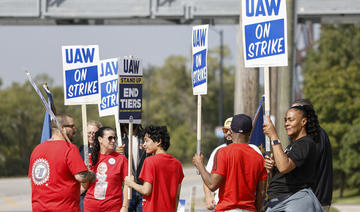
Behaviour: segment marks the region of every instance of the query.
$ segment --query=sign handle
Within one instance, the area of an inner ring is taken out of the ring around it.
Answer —
[[[119,114],[117,113],[115,113],[115,120],[116,132],[118,140],[118,145],[122,146],[121,145],[123,144],[122,139],[121,133],[121,129],[119,121]]]
[[[270,76],[269,67],[264,67],[264,85],[265,103],[265,115],[270,116]],[[266,137],[265,150],[267,154],[270,154],[270,139],[267,135]]]
[[[197,154],[200,155],[201,149],[201,105],[202,107],[201,102],[201,95],[196,95],[198,96],[197,101],[198,99],[197,106]]]
[[[133,118],[134,117],[130,116],[129,121],[129,127],[128,144],[128,176],[131,177],[132,175],[132,155],[133,151],[132,147],[133,141]],[[128,188],[128,199],[130,200],[132,196],[132,189],[130,188]]]
[[[87,127],[87,113],[86,104],[82,104],[81,106],[82,110],[82,120],[83,132],[83,136],[84,154],[84,161],[87,167],[89,167],[89,157],[88,144]]]

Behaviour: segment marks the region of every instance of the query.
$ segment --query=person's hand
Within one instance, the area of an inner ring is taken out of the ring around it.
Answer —
[[[275,164],[274,155],[272,154],[271,153],[270,158],[267,154],[265,157],[265,163],[264,165],[268,172],[269,173],[271,173],[273,169]]]
[[[206,197],[206,202],[205,200],[206,206],[206,208],[209,210],[213,210],[215,207],[215,201],[213,197],[214,196],[209,196],[211,197]]]
[[[124,180],[125,185],[129,186],[130,188],[130,184],[131,184],[136,181],[134,181],[134,176],[132,175],[130,176],[126,176]]]
[[[117,146],[115,150],[115,151],[120,154],[124,154],[124,152],[125,144],[124,144],[120,146]]]
[[[263,128],[264,134],[265,134],[269,137],[271,141],[279,138],[277,134],[276,129],[269,116],[266,116],[267,122],[266,120],[263,124]]]
[[[201,155],[195,154],[193,157],[192,162],[195,167],[198,168],[201,166],[203,166],[204,157],[202,153],[199,154]]]
[[[125,207],[123,206],[120,211],[121,212],[128,212],[128,207]]]

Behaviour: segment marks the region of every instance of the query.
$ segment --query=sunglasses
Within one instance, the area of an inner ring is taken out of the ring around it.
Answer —
[[[231,129],[227,128],[223,128],[223,133],[227,133],[230,132],[231,134]]]
[[[72,125],[63,125],[63,127],[68,127],[74,129],[76,128],[75,124],[70,124]]]
[[[109,143],[110,142],[113,140],[117,141],[117,137],[115,136],[109,136],[108,139]]]

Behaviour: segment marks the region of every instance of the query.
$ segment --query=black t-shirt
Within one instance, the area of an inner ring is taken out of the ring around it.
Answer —
[[[304,188],[308,188],[312,186],[314,182],[315,171],[317,158],[316,153],[316,148],[315,144],[310,136],[305,136],[291,143],[286,149],[285,152],[290,159],[296,164],[296,168],[290,172],[286,174],[281,174],[275,165],[273,172],[273,176],[270,181],[268,192],[270,200],[274,198],[293,194],[300,190]]]
[[[318,156],[318,160],[316,164],[316,169],[315,182],[313,188],[314,193],[322,205],[331,205],[332,198],[333,184],[333,174],[332,155],[332,151],[330,142],[328,136],[325,131],[321,127],[320,136],[320,141],[316,145],[316,153]]]

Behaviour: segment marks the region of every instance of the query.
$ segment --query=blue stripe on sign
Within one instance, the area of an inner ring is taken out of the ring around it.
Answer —
[[[278,20],[270,21],[248,25],[245,26],[245,35],[246,57],[248,61],[253,59],[266,57],[276,55],[285,54],[285,47],[284,24],[284,19],[280,19]]]

